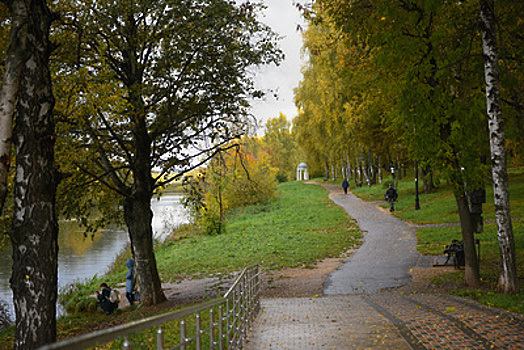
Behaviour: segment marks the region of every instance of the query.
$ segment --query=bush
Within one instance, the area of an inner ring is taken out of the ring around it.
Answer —
[[[276,190],[275,170],[270,167],[263,161],[249,154],[243,153],[239,150],[228,154],[221,154],[211,161],[207,168],[197,176],[187,177],[184,181],[186,195],[183,204],[189,211],[196,226],[205,234],[220,234],[225,232],[226,222],[226,216],[229,210],[248,206],[268,203],[274,198]]]
[[[288,177],[286,173],[282,171],[278,171],[276,175],[276,179],[278,182],[279,183],[287,182],[288,181]]]
[[[88,312],[92,313],[96,312],[98,307],[97,300],[93,298],[91,298],[87,300],[85,306],[85,311]]]

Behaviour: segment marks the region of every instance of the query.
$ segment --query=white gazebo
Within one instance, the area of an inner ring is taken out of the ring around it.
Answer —
[[[304,163],[300,163],[297,167],[297,181],[299,181],[308,180],[309,178],[308,170],[307,169],[307,165]]]

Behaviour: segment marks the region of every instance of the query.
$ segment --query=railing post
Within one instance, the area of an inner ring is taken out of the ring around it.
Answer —
[[[122,345],[123,350],[130,350],[131,348],[130,343],[127,336],[126,338],[125,336],[125,339]]]
[[[209,318],[209,326],[210,344],[210,349],[213,350],[215,349],[214,326],[214,313],[213,308],[210,309]]]
[[[242,283],[241,298],[241,310],[242,325],[240,334],[239,343],[240,344],[243,342],[246,337],[247,333],[247,301],[248,303],[247,296],[248,296],[247,289],[247,284],[246,282],[247,274],[246,274]]]
[[[223,331],[224,329],[223,325],[224,321],[223,314],[223,305],[220,305],[219,308],[219,313],[218,317],[219,323],[218,322],[219,331],[218,329],[219,337],[219,350],[223,350],[224,335]]]
[[[161,326],[160,326],[157,331],[157,350],[164,350],[164,336],[163,331]]]
[[[256,312],[257,314],[260,310],[260,270],[258,264],[255,269],[256,275],[255,283],[256,283],[255,289],[256,297],[255,295],[256,303]]]
[[[201,341],[201,320],[200,313],[197,313],[196,316],[196,326],[195,324],[196,330],[196,348],[197,350],[201,350],[202,346]]]
[[[186,325],[185,320],[181,320],[180,325],[180,349],[182,350],[186,350]]]
[[[226,333],[227,345],[227,349],[230,349],[231,345],[231,336],[230,334],[233,326],[231,320],[231,306],[230,304],[232,301],[228,299],[226,303]],[[234,301],[234,290],[232,294],[233,299]]]

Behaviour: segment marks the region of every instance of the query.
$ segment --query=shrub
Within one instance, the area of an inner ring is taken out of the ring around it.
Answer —
[[[218,155],[198,176],[188,177],[184,180],[186,194],[183,204],[188,209],[196,226],[205,234],[220,234],[225,232],[226,224],[226,214],[232,209],[253,205],[269,203],[274,197],[276,189],[275,170],[268,166],[264,160],[236,149],[235,151]]]

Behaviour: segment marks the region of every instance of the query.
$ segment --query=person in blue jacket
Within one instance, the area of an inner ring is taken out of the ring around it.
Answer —
[[[348,190],[349,184],[346,178],[345,177],[342,183],[342,186],[344,190],[344,193],[347,194]]]
[[[133,258],[129,258],[126,262],[126,266],[128,267],[128,271],[126,275],[126,297],[131,305],[133,305],[135,300],[134,294],[136,283],[135,271],[134,262]]]
[[[392,184],[390,184],[388,189],[385,194],[385,200],[389,202],[390,204],[390,212],[393,212],[394,210],[394,201],[395,203],[398,197],[398,194],[396,190],[397,189],[394,189]]]

